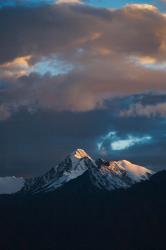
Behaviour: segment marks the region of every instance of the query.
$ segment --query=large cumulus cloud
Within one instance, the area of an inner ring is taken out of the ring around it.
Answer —
[[[26,105],[28,110],[35,105],[45,109],[79,111],[93,110],[97,107],[103,107],[103,100],[116,96],[143,92],[148,90],[165,91],[166,87],[165,82],[166,74],[164,70],[148,68],[143,65],[149,62],[161,64],[165,62],[166,40],[166,18],[155,6],[133,4],[117,10],[98,9],[82,5],[55,4],[57,5],[46,6],[35,8],[6,8],[1,10],[0,37],[0,66],[1,82],[7,82],[8,87],[2,90],[1,115],[2,119],[9,116],[11,112],[19,109],[21,107]],[[60,61],[72,64],[73,68],[68,74],[52,76],[47,74],[43,78],[37,73],[33,73],[33,68],[35,64],[44,58],[49,61],[51,57],[56,55]],[[18,62],[24,59],[24,68]],[[13,67],[16,61],[18,67]]]
[[[157,169],[165,168],[165,146],[166,86],[165,82],[166,76],[165,66],[166,56],[166,17],[155,6],[132,4],[116,10],[91,8],[85,5],[70,5],[64,4],[45,5],[34,8],[28,8],[21,6],[14,8],[0,8],[0,135],[2,142],[0,148],[0,175],[22,175],[27,176],[41,174],[77,147],[83,147],[95,157],[101,154],[97,147],[100,140],[112,131],[116,131],[117,138],[124,140],[130,136],[134,138],[143,138],[148,135],[151,139],[150,143],[138,144],[120,151],[112,150],[110,146],[110,138],[103,145],[106,153],[105,157],[109,159],[126,158],[135,162]],[[65,71],[59,71],[57,63],[69,68]]]

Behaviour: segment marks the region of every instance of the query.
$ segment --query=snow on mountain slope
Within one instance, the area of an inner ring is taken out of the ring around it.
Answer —
[[[153,173],[152,171],[143,167],[133,164],[130,162],[125,160],[117,161],[111,161],[107,162],[103,160],[99,159],[95,161],[82,149],[78,149],[66,157],[65,160],[58,164],[43,175],[41,176],[24,180],[23,178],[10,177],[0,178],[0,193],[14,193],[18,191],[34,193],[45,192],[52,191],[62,186],[66,183],[82,175],[87,171],[90,177],[91,182],[97,187],[101,189],[109,190],[109,191],[120,188],[127,188],[137,182],[148,179]]]
[[[81,149],[78,149],[64,159],[65,160],[51,169],[45,174],[43,176],[26,180],[23,190],[24,192],[28,192],[37,193],[43,191],[43,192],[52,191],[69,181],[76,178],[84,173],[88,168],[89,163],[91,158],[90,157],[85,151]]]
[[[152,175],[152,171],[140,166],[133,164],[128,161],[124,160],[120,161],[114,161],[106,162],[100,159],[95,161],[82,149],[78,149],[71,154],[62,162],[53,168],[44,175],[40,177],[30,179],[26,181],[23,190],[25,192],[30,192],[35,193],[52,191],[60,187],[64,184],[73,179],[75,179],[86,171],[88,171],[91,180],[94,185],[101,189],[105,189],[110,191],[115,189],[122,188],[127,188],[137,182],[148,179]]]
[[[130,162],[126,160],[121,160],[123,161],[118,161],[117,165],[118,164],[121,167],[125,169],[129,177],[134,181],[139,181],[143,180],[148,179],[148,176],[154,173],[150,170],[144,167],[137,165],[133,164]]]
[[[73,152],[74,157],[72,156],[73,160],[75,158],[73,157],[80,159],[83,158],[87,157],[88,158],[91,160],[93,159],[84,151],[86,150],[81,149],[77,149],[77,150]]]
[[[102,160],[99,159],[95,164],[99,167],[95,167],[91,168],[90,172],[92,181],[98,188],[103,188],[110,191],[115,189],[122,188],[127,188],[134,184],[143,180],[149,179],[149,178],[153,173],[154,172],[146,168],[133,164],[130,162],[125,160],[119,161],[114,161],[106,162]]]
[[[12,176],[14,177],[0,177],[0,194],[8,194],[15,193],[19,191],[23,188],[25,180],[23,179],[25,178],[19,178]]]

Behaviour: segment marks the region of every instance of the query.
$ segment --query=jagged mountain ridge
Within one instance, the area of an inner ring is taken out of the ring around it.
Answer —
[[[91,171],[94,184],[99,188],[103,188],[109,191],[120,188],[127,188],[138,182],[149,179],[149,178],[153,173],[154,172],[150,170],[141,166],[136,165],[131,163],[131,162],[125,160],[117,161],[113,161],[107,162],[100,160],[97,161],[98,168],[92,168]]]
[[[25,182],[25,184],[22,190],[22,191],[36,193],[44,191],[44,192],[56,190],[54,189],[58,188],[67,182],[71,180],[76,178],[81,175],[86,171],[88,170],[88,168],[92,161],[90,157],[84,150],[78,149],[71,154],[65,158],[65,160],[60,163],[53,168],[50,169],[47,173],[42,176],[34,178],[28,179]]]
[[[130,162],[125,160],[117,161],[105,161],[101,159],[94,160],[82,149],[78,149],[69,155],[61,162],[52,168],[43,175],[38,177],[26,179],[22,178],[10,177],[0,178],[0,193],[14,193],[20,191],[24,193],[30,193],[34,194],[36,193],[53,191],[61,187],[68,182],[72,180],[76,180],[80,176],[87,172],[92,185],[100,189],[104,189],[109,191],[120,188],[127,188],[138,182],[148,179],[153,173],[152,171],[146,168],[133,164]]]
[[[83,174],[87,171],[91,180],[92,184],[101,189],[104,189],[109,191],[120,188],[127,188],[136,183],[149,178],[153,173],[152,171],[148,169],[131,163],[125,160],[119,161],[113,161],[107,162],[103,160],[99,159],[95,161],[82,149],[78,149],[64,159],[64,161],[52,168],[43,176],[26,180],[24,186],[22,190],[24,192],[29,192],[33,193],[53,191],[71,180],[75,179]]]

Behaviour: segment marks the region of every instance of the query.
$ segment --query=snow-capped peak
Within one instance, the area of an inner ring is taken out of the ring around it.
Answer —
[[[9,194],[18,192],[24,185],[24,181],[25,182],[24,178],[20,177],[10,176],[12,177],[0,177],[0,194]]]
[[[24,187],[24,191],[29,191],[35,193],[41,192],[42,191],[46,192],[48,191],[52,191],[66,183],[71,180],[76,178],[81,175],[88,169],[91,159],[89,155],[82,149],[77,149],[72,153],[65,158],[64,160],[54,167],[50,169],[47,173],[40,177],[34,178],[27,180]]]
[[[144,167],[137,165],[134,164],[126,160],[120,160],[122,161],[118,161],[117,164],[121,167],[123,167],[126,171],[129,177],[135,181],[139,181],[143,179],[146,179],[149,175],[153,174],[153,171],[150,170]]]
[[[92,168],[91,171],[92,180],[93,182],[97,187],[106,189],[110,191],[111,190],[119,188],[127,188],[134,184],[143,180],[149,179],[149,178],[153,173],[154,172],[150,170],[141,166],[133,164],[130,162],[126,160],[117,161],[113,161],[107,162],[100,159],[95,162],[98,166],[98,168]]]
[[[76,158],[80,159],[83,158],[87,158],[91,159],[91,157],[84,151],[86,150],[81,149],[77,149],[77,150],[73,152],[73,154]]]
[[[37,193],[40,192],[45,192],[52,191],[62,186],[66,183],[84,174],[86,171],[90,177],[91,182],[99,188],[108,190],[110,191],[114,189],[123,188],[127,188],[137,182],[148,179],[154,173],[148,169],[134,164],[126,160],[114,161],[107,161],[100,159],[95,161],[82,149],[78,149],[69,155],[61,162],[52,168],[43,175],[35,178],[31,178],[25,181],[24,178],[16,178],[14,177],[0,178],[0,193],[13,193],[19,191],[21,188],[23,192]]]
[[[26,181],[24,187],[23,191],[35,193],[52,191],[60,187],[71,180],[75,179],[83,174],[88,171],[91,180],[93,184],[100,188],[105,189],[110,191],[114,189],[121,188],[127,188],[137,182],[148,179],[151,174],[152,176],[152,171],[140,166],[133,164],[130,162],[125,160],[117,161],[105,161],[100,159],[95,162],[83,149],[78,149],[66,157],[63,161],[48,171],[47,173],[40,177],[30,179]]]

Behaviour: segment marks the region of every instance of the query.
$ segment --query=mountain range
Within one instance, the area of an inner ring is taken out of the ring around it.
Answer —
[[[12,177],[1,178],[0,182],[4,181],[8,187],[8,194],[0,195],[0,250],[106,250],[166,250],[166,244],[165,232],[166,224],[166,171],[163,171],[155,173],[149,169],[136,165],[125,160],[117,161],[105,161],[101,159],[93,160],[83,149],[78,149],[69,155],[59,164],[52,168],[42,176],[28,179]],[[11,192],[11,183],[16,187],[11,195]]]
[[[93,185],[100,189],[104,189],[109,191],[120,188],[127,188],[138,182],[148,179],[154,172],[146,168],[136,165],[126,160],[116,161],[106,161],[102,159],[93,160],[83,149],[78,149],[66,157],[63,161],[51,169],[43,175],[38,177],[26,179],[13,177],[0,178],[0,193],[14,193],[20,191],[25,193],[29,193],[34,194],[36,193],[53,191],[58,188],[64,185],[68,182],[87,172]]]

